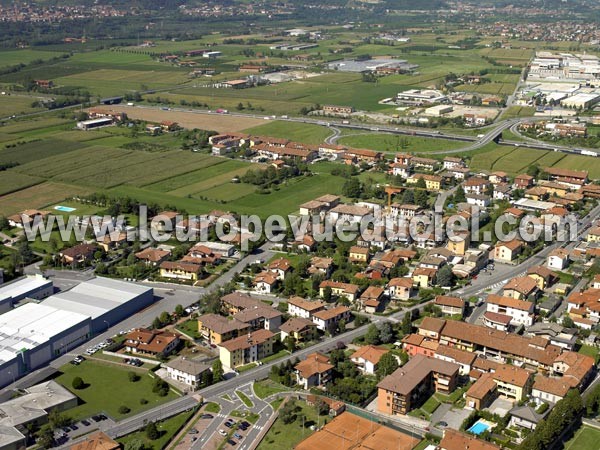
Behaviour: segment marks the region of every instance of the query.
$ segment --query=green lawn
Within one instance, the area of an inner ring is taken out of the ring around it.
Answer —
[[[198,330],[198,323],[197,319],[190,319],[176,326],[176,328],[184,333],[189,336],[195,339],[199,339],[201,336]]]
[[[597,347],[589,345],[583,344],[579,349],[578,351],[579,353],[593,357],[596,361],[598,360],[598,356],[600,353],[600,349]]]
[[[253,403],[248,397],[248,396],[241,391],[237,390],[235,392],[236,394],[248,408],[252,408],[254,404]]]
[[[586,426],[582,426],[575,434],[573,438],[565,444],[565,450],[598,450],[598,444],[600,441],[600,430]]]
[[[312,432],[309,427],[317,422],[317,416],[315,408],[309,406],[304,402],[297,401],[296,404],[301,407],[301,412],[298,414],[302,414],[306,417],[305,422],[305,429],[302,428],[302,419],[298,420],[286,425],[281,420],[277,419],[258,447],[258,450],[288,450],[295,447],[300,441],[309,436]],[[324,418],[322,416],[319,423],[324,424]]]
[[[466,146],[465,142],[441,139],[426,138],[411,136],[404,136],[389,134],[369,134],[360,134],[343,137],[338,140],[338,144],[359,148],[365,148],[392,153],[400,152],[421,153],[456,149]]]
[[[204,410],[205,411],[208,413],[219,413],[221,409],[220,405],[218,403],[210,402],[205,405]]]
[[[289,355],[289,351],[283,349],[278,352],[274,354],[264,358],[260,361],[266,364],[275,360]]]
[[[164,403],[177,397],[171,390],[166,397],[161,397],[151,391],[154,380],[144,372],[140,372],[141,376],[140,380],[136,382],[129,382],[127,373],[133,369],[120,368],[108,363],[104,364],[97,362],[87,361],[77,366],[67,364],[61,368],[62,374],[55,380],[79,397],[80,404],[68,412],[74,418],[85,418],[100,412],[104,412],[118,420]],[[87,387],[81,390],[72,389],[72,380],[78,376],[82,378]],[[118,409],[123,405],[129,407],[131,412],[127,414],[119,414]],[[146,399],[148,403],[142,405],[140,399]]]
[[[267,397],[276,393],[286,391],[290,389],[286,387],[269,379],[263,380],[254,382],[253,387],[254,392],[259,398],[263,399]]]
[[[421,406],[421,410],[422,409],[429,414],[433,414],[434,411],[439,407],[440,403],[434,396],[432,396]]]
[[[118,439],[125,449],[132,441],[141,441],[149,448],[157,450],[160,450],[166,447],[170,440],[177,434],[193,415],[195,411],[189,411],[187,412],[181,413],[166,420],[162,421],[156,423],[160,436],[157,440],[151,440],[146,437],[145,430],[141,430]]]

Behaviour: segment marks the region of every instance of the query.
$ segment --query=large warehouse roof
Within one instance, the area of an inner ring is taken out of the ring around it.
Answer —
[[[14,298],[18,298],[34,290],[48,286],[53,282],[41,276],[29,276],[1,286],[0,289],[0,299],[11,297]]]
[[[153,289],[151,288],[108,278],[95,278],[91,280],[83,282],[68,291],[62,292],[49,297],[43,301],[44,305],[51,306],[63,310],[71,311],[76,313],[83,314],[95,319]]]
[[[87,320],[88,316],[74,312],[61,310],[46,305],[29,303],[0,315],[0,364],[14,358],[17,353],[23,350],[34,348],[48,341],[57,335]]]

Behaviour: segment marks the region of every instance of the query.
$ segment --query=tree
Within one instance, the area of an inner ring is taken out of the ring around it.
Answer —
[[[332,288],[328,286],[323,289],[323,298],[326,302],[330,302],[332,298]]]
[[[574,323],[572,319],[567,315],[568,316],[564,316],[562,322],[562,326],[568,328],[572,328],[574,327]]]
[[[4,230],[9,228],[10,226],[8,220],[5,216],[0,216],[0,230]]]
[[[280,412],[279,417],[284,424],[290,424],[295,421],[297,417],[297,413],[300,408],[296,404],[294,400],[290,400],[281,408]]]
[[[346,320],[342,319],[338,322],[338,332],[340,333],[344,333],[346,330]]]
[[[135,440],[128,440],[124,447],[124,450],[146,450],[147,448],[145,444],[142,440],[138,439],[133,439]]]
[[[217,358],[212,365],[213,382],[218,382],[223,380],[223,367],[221,361]]]
[[[283,341],[283,343],[288,351],[291,353],[295,351],[296,347],[296,341],[294,337],[290,335],[288,335]]]
[[[162,397],[164,397],[168,395],[169,389],[169,385],[162,379],[157,377],[155,379],[152,391],[158,395]]]
[[[342,188],[342,194],[347,197],[354,198],[359,198],[362,190],[360,180],[357,178],[351,178],[346,180]]]
[[[533,164],[528,167],[526,173],[531,176],[535,178],[537,178],[540,172],[540,168],[537,164]]]
[[[42,448],[49,448],[53,447],[54,441],[54,431],[50,424],[45,424],[40,428],[36,434],[36,441],[38,445]]]
[[[364,338],[366,343],[371,345],[375,345],[379,343],[379,330],[375,324],[370,324],[368,328]]]
[[[386,376],[392,373],[399,367],[398,362],[395,356],[390,352],[382,355],[377,365],[377,369],[376,373],[379,379],[381,379]]]
[[[329,410],[329,405],[319,397],[318,397],[314,404],[318,415],[324,415],[328,414]]]
[[[414,196],[415,200],[415,204],[416,204],[422,207],[427,207],[428,205],[429,195],[428,197],[427,191],[423,189],[420,189],[415,192]]]
[[[466,202],[466,197],[465,192],[462,186],[459,186],[456,190],[454,195],[454,199],[455,203],[462,203]]]
[[[149,422],[145,429],[145,434],[147,438],[151,440],[155,440],[159,438],[160,434],[154,422]]]
[[[85,386],[85,384],[82,378],[78,376],[72,380],[72,385],[73,389],[78,390],[80,390],[84,388]]]
[[[175,313],[178,317],[182,317],[184,314],[184,309],[182,305],[181,304],[177,304],[175,308]]]
[[[419,188],[419,190],[423,190],[426,189],[426,182],[424,178],[423,177],[419,177],[415,185],[415,187]]]
[[[381,326],[380,330],[379,331],[379,339],[382,343],[386,344],[391,342],[392,341],[394,337],[392,328],[390,323],[388,322],[384,322]]]
[[[454,279],[455,277],[450,266],[448,265],[444,265],[438,270],[437,277],[437,284],[443,287],[451,287],[454,283]]]
[[[408,189],[404,191],[402,198],[402,203],[405,204],[414,204],[415,199],[414,195],[414,191],[412,189]]]
[[[135,382],[139,381],[140,377],[136,372],[130,371],[128,373],[128,378],[130,382]]]
[[[124,415],[129,413],[131,410],[130,408],[124,405],[121,405],[118,409],[119,414],[120,414]]]
[[[411,312],[406,312],[402,322],[401,324],[401,328],[404,335],[409,335],[412,331],[412,319]]]

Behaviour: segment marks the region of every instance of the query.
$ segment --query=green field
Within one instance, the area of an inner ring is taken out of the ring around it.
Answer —
[[[318,125],[293,122],[279,121],[270,121],[269,123],[244,130],[245,133],[262,136],[268,136],[288,139],[294,141],[310,144],[318,144],[322,142],[333,133],[326,127]]]
[[[27,64],[36,60],[47,60],[53,57],[62,55],[62,52],[45,51],[26,49],[19,50],[9,50],[11,51],[3,50],[0,60],[0,67],[4,67],[22,64]]]
[[[10,95],[0,95],[0,118],[7,117],[13,115],[20,115],[43,110],[39,107],[31,107],[32,103],[36,100],[35,97]]]
[[[80,404],[68,412],[74,418],[85,418],[100,412],[104,412],[117,420],[156,406],[177,397],[171,390],[166,397],[161,397],[152,392],[153,380],[149,375],[140,372],[141,376],[140,380],[136,382],[129,382],[128,373],[131,369],[117,367],[110,364],[104,364],[87,361],[77,366],[67,364],[61,368],[62,374],[55,380],[79,397]],[[88,387],[80,390],[74,390],[71,385],[73,380],[77,376],[81,377]],[[131,409],[131,413],[125,414],[118,413],[118,408],[123,405]],[[149,402],[144,405],[140,404],[140,399],[145,399]]]
[[[339,144],[357,148],[365,148],[392,153],[400,152],[421,153],[425,153],[435,151],[451,150],[460,148],[466,145],[464,142],[441,139],[436,139],[399,135],[366,133],[341,137],[338,141]]]
[[[35,177],[10,171],[6,171],[0,175],[0,195],[2,195],[20,190],[39,183],[43,181],[42,179]]]
[[[302,428],[302,420],[298,419],[290,424],[284,424],[281,420],[277,419],[257,448],[259,450],[288,450],[313,433],[308,427],[313,424],[316,425],[317,421],[317,416],[315,408],[309,406],[304,402],[297,401],[296,404],[301,407],[301,411],[297,414],[305,416],[305,429]],[[324,418],[320,417],[321,424],[324,424]]]
[[[118,439],[125,449],[129,445],[127,444],[136,441],[140,441],[144,443],[146,448],[157,450],[160,450],[166,447],[169,442],[183,427],[193,415],[194,411],[184,412],[165,420],[155,423],[159,432],[159,438],[155,440],[151,440],[147,438],[145,430],[143,430],[130,434]]]
[[[565,444],[565,450],[596,450],[600,441],[600,430],[590,427],[586,426],[582,426],[575,434],[573,438]]]

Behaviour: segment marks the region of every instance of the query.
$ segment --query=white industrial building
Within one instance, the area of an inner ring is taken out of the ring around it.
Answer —
[[[9,311],[14,304],[26,298],[30,298],[40,300],[53,294],[54,290],[53,286],[53,282],[40,275],[34,275],[21,278],[1,286],[0,289],[0,314]]]
[[[90,337],[132,315],[151,304],[154,299],[152,288],[106,278],[96,278],[82,283],[68,291],[51,296],[39,303],[31,302],[0,315],[0,386],[5,386],[31,371],[43,366],[55,358],[86,342]]]
[[[42,304],[63,310],[86,315],[92,319],[92,334],[103,331],[153,303],[153,289],[148,287],[108,278],[95,278],[84,282],[67,291],[56,294],[46,299]]]
[[[53,359],[82,344],[91,337],[91,321],[89,316],[68,311],[64,311],[42,304],[29,303],[0,315],[0,387],[11,383],[28,372],[37,369]]]

